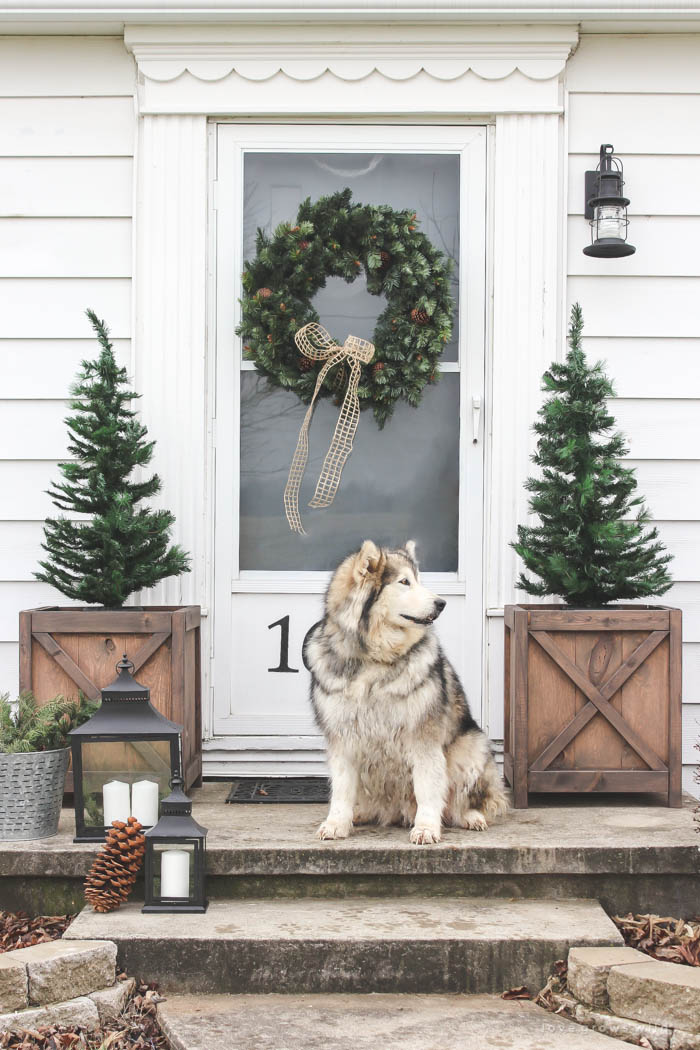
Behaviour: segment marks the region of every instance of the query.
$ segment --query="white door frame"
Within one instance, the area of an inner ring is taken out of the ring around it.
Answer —
[[[124,38],[138,71],[134,198],[133,347],[134,383],[141,396],[140,409],[156,444],[153,463],[164,484],[156,503],[175,514],[174,536],[192,555],[192,572],[162,581],[147,596],[155,604],[199,604],[202,608],[202,696],[210,697],[212,677],[213,527],[213,426],[215,291],[208,230],[215,216],[209,173],[211,120],[340,122],[491,123],[488,197],[493,263],[488,272],[489,359],[484,420],[486,427],[486,610],[490,737],[502,736],[502,609],[516,597],[517,559],[509,544],[528,511],[523,482],[530,472],[531,424],[541,400],[540,375],[563,347],[566,190],[563,71],[579,37],[576,25],[510,23],[477,25],[436,17],[421,22],[405,15],[392,24],[356,20],[289,23],[269,14],[257,21],[234,19],[225,24],[126,24]],[[206,774],[230,775],[229,759],[211,739],[211,702],[203,702]]]
[[[213,683],[217,706],[227,707],[232,675],[225,656],[230,651],[232,593],[322,594],[330,576],[324,572],[240,572],[236,545],[239,505],[239,414],[227,410],[229,391],[238,407],[240,370],[239,340],[234,331],[241,317],[236,295],[242,268],[242,160],[246,150],[329,152],[457,153],[460,158],[460,331],[457,363],[442,363],[442,372],[460,371],[460,457],[459,556],[457,573],[423,573],[425,584],[442,594],[466,596],[464,680],[473,710],[485,725],[488,721],[483,675],[484,596],[483,591],[484,453],[483,449],[486,345],[486,126],[466,124],[408,126],[286,123],[254,125],[223,121],[210,123],[210,167],[215,216],[211,226],[211,257],[216,263],[211,277],[215,324],[215,423],[214,652]],[[217,750],[270,749],[272,741],[265,737],[215,736],[210,745]],[[319,750],[318,738],[288,737],[288,749]],[[478,399],[480,412],[472,414],[472,399]]]

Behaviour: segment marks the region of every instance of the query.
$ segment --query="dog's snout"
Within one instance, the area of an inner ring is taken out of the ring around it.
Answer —
[[[435,615],[437,616],[442,612],[446,605],[446,601],[440,597],[435,600]]]

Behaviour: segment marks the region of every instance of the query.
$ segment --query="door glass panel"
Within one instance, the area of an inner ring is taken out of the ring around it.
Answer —
[[[318,400],[310,433],[310,453],[299,501],[306,537],[290,532],[281,500],[292,456],[306,408],[293,393],[272,387],[254,371],[243,371],[241,378],[241,456],[240,567],[244,570],[329,570],[367,537],[385,545],[396,545],[412,538],[418,542],[423,571],[457,571],[459,462],[459,373],[445,373],[438,384],[426,387],[418,410],[401,401],[383,431],[379,430],[370,412],[362,412],[353,450],[344,468],[339,489],[332,506],[319,511],[308,508],[339,411],[329,399]]]
[[[340,409],[328,398],[318,400],[310,431],[309,459],[300,495],[300,511],[308,535],[300,536],[290,531],[283,509],[283,491],[306,406],[293,394],[271,386],[258,373],[244,366],[241,373],[240,570],[291,571],[330,570],[366,537],[393,546],[413,537],[418,542],[424,571],[457,572],[458,562],[459,441],[459,371],[444,372],[436,386],[426,386],[418,409],[399,401],[391,419],[380,432],[370,409],[361,413],[353,450],[345,466],[335,502],[323,511],[308,508]],[[459,250],[459,157],[453,154],[383,154],[247,153],[244,157],[244,259],[254,257],[256,228],[271,232],[281,222],[293,220],[300,203],[350,187],[355,201],[417,210],[423,232],[453,261],[453,296],[457,305]],[[322,324],[342,343],[349,333],[371,340],[376,319],[386,305],[383,298],[370,295],[361,276],[351,284],[332,278],[313,300]],[[457,362],[459,311],[455,307],[453,337],[442,358],[446,362]]]
[[[431,241],[452,263],[452,293],[456,304],[459,278],[459,157],[453,154],[362,154],[264,153],[247,152],[244,159],[244,193],[243,258],[254,258],[256,232],[259,227],[270,233],[281,223],[295,219],[299,205],[308,197],[313,201],[349,187],[357,204],[387,204],[398,210],[411,208],[416,211],[421,229]],[[384,298],[368,294],[362,276],[349,285],[340,278],[331,279],[314,300],[314,305],[325,327],[342,343],[350,323],[352,333],[364,338],[370,338],[377,318],[386,305]],[[459,314],[455,309],[452,339],[443,352],[443,361],[457,361]]]

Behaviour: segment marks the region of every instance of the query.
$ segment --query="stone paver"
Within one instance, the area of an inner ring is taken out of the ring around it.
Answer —
[[[529,1002],[509,1002],[493,996],[393,995],[372,995],[248,996],[175,996],[158,1005],[158,1017],[173,1050],[211,1050],[216,1047],[234,1050],[378,1050],[482,1050],[487,1047],[502,1050],[623,1050],[630,1046],[548,1012]]]
[[[695,1034],[700,1034],[700,968],[652,960],[648,963],[619,966],[611,970],[608,982],[608,991],[611,1011],[621,1016],[633,1018],[644,1022],[676,1028]]]
[[[130,978],[124,981],[117,981],[113,986],[90,993],[89,997],[97,1006],[101,1024],[115,1020],[121,1013],[133,991],[136,983],[134,978]]]
[[[0,1012],[18,1010],[28,1007],[28,995],[26,965],[17,957],[17,952],[5,952],[0,955]]]
[[[613,966],[651,961],[650,957],[629,947],[612,946],[608,947],[575,947],[570,950],[568,960],[567,984],[572,994],[584,1003],[593,1007],[606,1007],[608,1003],[607,983],[610,971]]]
[[[92,1030],[99,1026],[99,1016],[96,1004],[86,996],[63,1002],[17,1012],[0,1014],[0,1033],[7,1031],[17,1032],[27,1029],[35,1029],[40,1026],[58,1024],[69,1026],[78,1025]]]
[[[670,1045],[670,1050],[700,1050],[700,1035],[691,1033],[677,1029],[672,1033]]]
[[[116,946],[102,939],[77,943],[64,938],[21,949],[22,961],[27,965],[29,1001],[33,1006],[65,1001],[111,985],[115,979],[116,957]]]
[[[643,1045],[640,1040],[645,1039],[653,1050],[669,1050],[670,1044],[671,1030],[665,1027],[645,1023],[592,1009],[579,1003],[575,1009],[574,1016],[577,1022],[584,1024],[604,1034],[631,1042],[637,1045]]]

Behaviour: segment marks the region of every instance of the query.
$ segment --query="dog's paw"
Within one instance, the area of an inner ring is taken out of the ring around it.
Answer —
[[[350,825],[342,824],[329,820],[325,820],[319,827],[317,833],[317,837],[322,840],[326,840],[343,839],[348,837],[350,832]]]
[[[481,812],[476,810],[471,810],[467,812],[464,821],[464,827],[469,830],[478,831],[485,831],[489,828],[486,820]]]
[[[427,844],[440,842],[441,838],[440,829],[435,827],[421,826],[415,825],[410,832],[410,842],[413,844]]]

